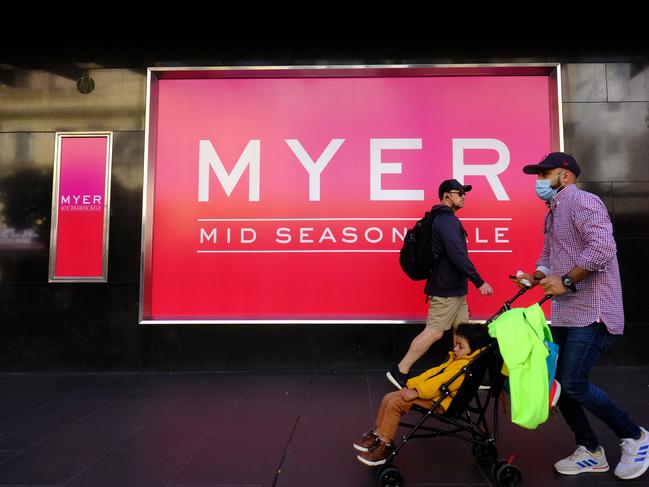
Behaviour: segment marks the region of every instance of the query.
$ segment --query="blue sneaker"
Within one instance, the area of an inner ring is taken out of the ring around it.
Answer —
[[[579,446],[573,454],[566,458],[557,462],[554,466],[557,472],[566,475],[575,475],[590,472],[605,472],[609,470],[609,466],[606,459],[604,449],[600,446],[595,453],[591,453],[588,449],[583,446]]]
[[[640,426],[641,433],[641,437],[637,440],[631,438],[625,439],[621,442],[622,450],[622,455],[620,461],[616,467],[614,473],[618,478],[625,479],[634,479],[644,474],[649,467],[649,432]]]

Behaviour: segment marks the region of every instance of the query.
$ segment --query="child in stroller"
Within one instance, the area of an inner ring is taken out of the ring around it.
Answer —
[[[498,409],[495,404],[503,388],[505,376],[501,373],[504,361],[496,339],[489,338],[487,325],[511,309],[511,304],[530,288],[525,287],[509,300],[490,318],[483,324],[460,324],[455,331],[454,344],[458,345],[458,337],[465,340],[468,351],[456,358],[455,352],[451,353],[448,361],[412,380],[422,380],[426,385],[426,391],[432,391],[432,395],[421,395],[414,382],[407,382],[407,388],[385,395],[377,421],[377,428],[367,433],[354,446],[360,453],[357,458],[367,465],[377,466],[376,475],[380,487],[403,487],[404,479],[398,467],[392,463],[402,448],[412,439],[451,436],[472,444],[472,452],[481,469],[491,475],[499,487],[519,487],[522,477],[520,470],[512,464],[513,454],[506,459],[499,459],[496,446],[498,426]],[[411,409],[422,416],[414,425],[400,422],[399,417]],[[392,444],[398,426],[411,428],[396,446]],[[494,404],[492,429],[488,424],[486,416],[490,404]],[[423,424],[433,418],[440,426]],[[480,385],[486,383],[488,391],[481,391]],[[546,296],[537,303],[542,304],[551,296]],[[461,365],[452,371],[453,362]],[[413,387],[416,392],[408,392]]]
[[[400,417],[416,405],[429,409],[443,397],[439,388],[453,377],[474,358],[478,355],[481,349],[489,344],[491,340],[486,326],[479,324],[463,323],[458,325],[454,331],[453,340],[454,347],[446,361],[409,380],[403,389],[389,393],[383,398],[376,422],[376,428],[365,433],[362,438],[353,444],[354,448],[360,452],[356,457],[359,461],[369,466],[383,465],[393,449],[393,441],[400,422]],[[437,406],[436,411],[441,414],[447,410],[455,392],[459,389],[464,377],[460,376],[448,386],[448,394]]]

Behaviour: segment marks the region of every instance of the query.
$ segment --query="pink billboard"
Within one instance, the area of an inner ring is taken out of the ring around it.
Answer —
[[[470,256],[483,278],[494,287],[494,296],[482,298],[470,284],[469,303],[472,319],[485,319],[516,291],[506,276],[533,265],[541,247],[544,206],[534,195],[534,179],[523,175],[521,168],[560,146],[556,67],[523,71],[417,69],[359,69],[326,73],[321,70],[230,72],[226,71],[164,72],[151,76],[141,321],[203,321],[207,322],[326,321],[421,321],[426,317],[422,282],[411,282],[400,269],[398,257],[405,233],[438,200],[437,189],[443,179],[454,178],[473,187],[459,216],[467,231]]]
[[[106,281],[108,234],[108,212],[111,147],[112,133],[57,133],[56,138],[56,152],[55,156],[49,281],[53,282],[58,281]]]

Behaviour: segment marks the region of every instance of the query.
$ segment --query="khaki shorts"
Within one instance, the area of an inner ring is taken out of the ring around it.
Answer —
[[[442,332],[469,320],[469,314],[466,300],[466,296],[441,297],[435,296],[430,296],[428,312],[426,323],[427,328]]]

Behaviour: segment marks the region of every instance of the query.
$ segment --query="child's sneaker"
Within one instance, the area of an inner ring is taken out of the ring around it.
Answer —
[[[566,475],[574,475],[589,472],[605,472],[609,470],[609,466],[606,459],[604,449],[600,446],[595,453],[591,453],[588,449],[583,446],[579,446],[573,454],[566,458],[557,462],[554,466],[557,472]]]
[[[357,455],[357,459],[368,466],[376,466],[385,464],[387,458],[393,449],[393,444],[387,444],[383,441],[379,440],[366,451]]]
[[[405,387],[408,379],[408,374],[401,373],[397,366],[395,366],[385,374],[388,379],[397,389],[401,389]]]
[[[641,427],[641,437],[637,440],[631,438],[625,439],[621,442],[622,450],[622,455],[620,461],[616,467],[614,473],[618,478],[625,479],[633,479],[638,477],[645,473],[649,467],[649,432]]]
[[[354,443],[353,446],[356,450],[363,452],[367,452],[374,444],[380,441],[378,435],[373,431],[367,431],[363,436],[361,440]]]

